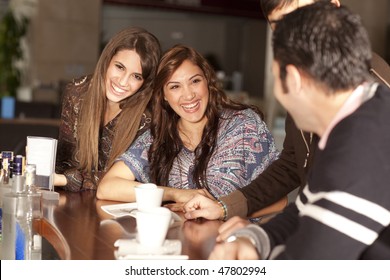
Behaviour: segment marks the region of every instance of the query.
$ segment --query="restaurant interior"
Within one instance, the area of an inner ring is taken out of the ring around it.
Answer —
[[[144,27],[159,39],[164,50],[178,43],[188,44],[207,57],[219,73],[226,92],[231,98],[258,106],[263,110],[268,125],[280,150],[284,137],[284,126],[285,112],[273,97],[272,89],[273,85],[271,70],[271,31],[260,10],[259,0],[65,0],[25,0],[17,3],[27,2],[30,16],[24,41],[24,55],[23,78],[16,91],[14,112],[12,117],[2,115],[0,119],[0,150],[12,150],[16,154],[25,154],[26,136],[43,136],[57,138],[60,120],[62,92],[65,85],[75,78],[92,73],[100,53],[105,44],[116,32],[131,25]],[[134,234],[134,219],[130,224],[127,216],[112,222],[102,222],[108,216],[90,194],[67,193],[55,205],[45,205],[46,215],[57,227],[44,223],[36,225],[54,247],[46,252],[44,258],[55,259],[101,259],[114,258],[112,244],[119,238],[125,238]],[[390,63],[390,0],[363,1],[359,0],[345,0],[341,2],[361,15],[370,37],[373,50]],[[189,235],[183,235],[172,228],[167,235],[182,240],[184,253],[193,259],[205,259],[212,246],[220,221],[209,221],[209,223],[200,223],[187,224]],[[0,18],[4,16],[11,0],[0,0]],[[59,237],[58,230],[73,242],[71,246]],[[75,224],[79,225],[74,232],[70,228]],[[86,231],[90,233],[90,238],[83,238]]]
[[[265,113],[267,123],[275,137],[278,147],[281,147],[284,135],[284,111],[275,100],[272,93],[272,80],[270,68],[270,59],[272,55],[270,48],[270,32],[261,11],[258,0],[229,1],[195,0],[70,0],[66,1],[57,0],[15,1],[22,9],[27,9],[30,17],[25,38],[25,62],[23,72],[23,79],[17,90],[14,117],[10,119],[0,118],[1,147],[23,153],[25,135],[38,134],[43,136],[56,137],[61,108],[61,94],[64,85],[75,78],[91,73],[103,46],[114,33],[127,26],[142,26],[157,36],[164,50],[178,43],[184,43],[194,47],[208,57],[220,74],[225,89],[232,98],[259,106]],[[390,62],[390,0],[377,0],[373,6],[370,1],[346,0],[341,2],[361,14],[369,33],[373,50]],[[0,16],[3,16],[11,0],[0,0]]]

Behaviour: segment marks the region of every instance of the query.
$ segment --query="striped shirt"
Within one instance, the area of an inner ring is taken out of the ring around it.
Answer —
[[[351,110],[342,107],[341,112],[349,112],[333,124],[322,147],[318,150],[308,177],[308,183],[297,198],[296,203],[291,205],[282,213],[260,228],[250,228],[245,230],[256,233],[258,249],[263,258],[294,259],[358,259],[366,257],[365,252],[370,251],[370,257],[378,259],[390,259],[390,239],[388,235],[390,220],[390,90],[380,85],[373,96],[367,99],[359,97],[360,105]],[[355,91],[350,98],[355,98],[359,91]],[[356,102],[346,102],[347,108]]]

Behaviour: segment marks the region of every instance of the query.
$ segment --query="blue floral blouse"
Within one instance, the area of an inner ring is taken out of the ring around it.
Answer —
[[[274,140],[265,123],[256,112],[250,109],[239,111],[225,110],[220,119],[220,123],[217,141],[217,146],[209,162],[206,176],[209,188],[209,192],[216,198],[227,195],[237,189],[245,186],[248,184],[267,168],[279,155],[275,145]],[[148,156],[148,151],[153,140],[149,129],[135,140],[129,148],[118,160],[124,161],[134,175],[137,181],[145,183],[150,182]],[[194,167],[194,152],[184,147],[175,160],[169,176],[169,186],[174,188],[183,189],[193,189],[197,188],[192,179],[192,174]]]

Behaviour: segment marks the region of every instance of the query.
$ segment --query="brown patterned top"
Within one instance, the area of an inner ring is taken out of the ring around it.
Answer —
[[[86,76],[75,80],[67,85],[65,89],[62,104],[61,122],[60,127],[56,163],[56,173],[65,175],[67,179],[67,185],[63,188],[70,191],[78,191],[90,189],[96,189],[99,181],[106,172],[106,165],[111,149],[115,126],[120,114],[103,127],[101,129],[99,135],[99,147],[98,170],[89,174],[79,169],[79,162],[76,155],[77,126],[79,117],[80,108],[91,80],[91,76]],[[150,121],[145,114],[141,121],[143,130],[138,132],[140,133],[148,127],[145,123],[149,123]]]

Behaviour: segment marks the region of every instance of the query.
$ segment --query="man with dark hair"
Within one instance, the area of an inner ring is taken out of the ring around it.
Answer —
[[[275,80],[274,93],[277,99],[292,116],[299,129],[317,134],[320,138],[316,155],[308,177],[307,184],[298,197],[295,203],[288,206],[285,211],[260,227],[252,224],[236,231],[223,243],[217,244],[209,259],[253,259],[257,258],[298,259],[359,259],[363,258],[390,259],[389,227],[390,223],[390,121],[390,90],[385,86],[375,82],[369,72],[371,55],[369,39],[358,15],[352,13],[345,7],[338,8],[328,3],[316,3],[298,9],[284,17],[277,23],[273,36],[273,47],[274,53],[273,72]]]
[[[286,136],[283,145],[283,149],[278,160],[274,161],[266,170],[247,186],[224,197],[221,197],[219,202],[210,199],[200,195],[196,196],[185,205],[186,218],[191,219],[201,217],[209,219],[219,219],[225,216],[228,219],[234,216],[246,217],[249,216],[258,216],[264,214],[263,209],[276,202],[296,188],[305,186],[306,182],[306,176],[313,159],[315,151],[318,145],[318,137],[312,133],[307,133],[297,128],[290,115],[288,113],[285,124]],[[264,14],[270,24],[271,28],[274,29],[277,22],[286,14],[298,8],[314,2],[325,2],[332,3],[339,8],[341,2],[334,0],[261,0],[261,6]],[[390,68],[379,56],[374,55],[371,62],[372,66],[370,71],[376,79],[388,85],[389,84]],[[268,212],[273,209],[268,208]]]

